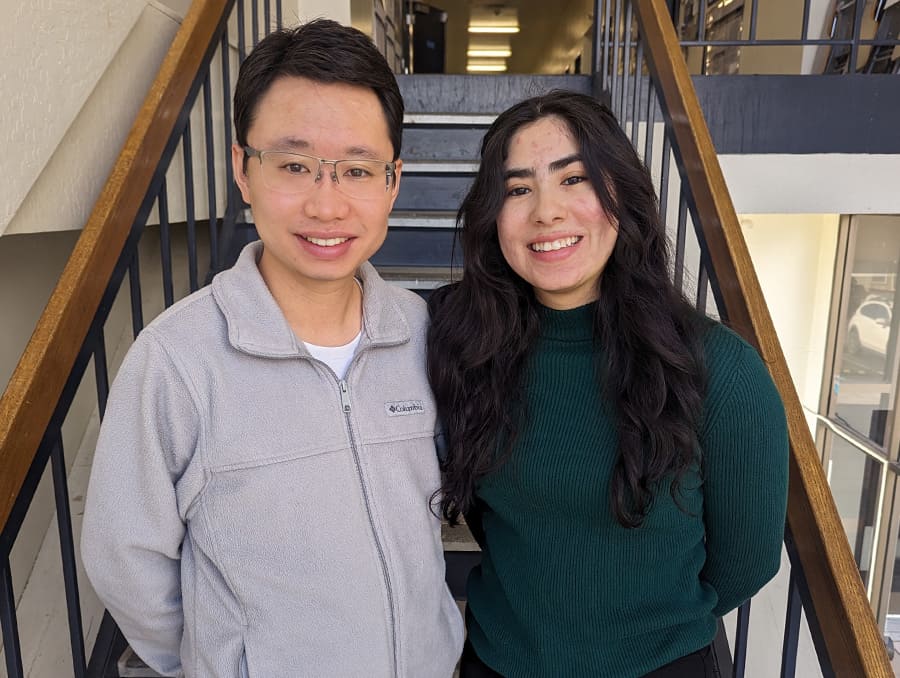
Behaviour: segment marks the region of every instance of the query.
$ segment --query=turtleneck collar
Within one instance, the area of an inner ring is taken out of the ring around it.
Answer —
[[[593,336],[593,321],[596,302],[592,302],[574,309],[560,310],[553,309],[540,305],[541,335],[546,338],[561,341],[574,342],[592,340]]]

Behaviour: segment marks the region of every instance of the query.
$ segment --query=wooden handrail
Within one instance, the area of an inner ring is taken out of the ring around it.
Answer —
[[[154,80],[102,192],[99,197],[0,401],[0,526],[5,526],[90,326],[181,111],[218,28],[225,19],[234,0],[194,0]]]
[[[676,155],[683,182],[689,184],[705,243],[720,288],[730,324],[758,348],[769,369],[784,402],[788,421],[791,452],[787,522],[797,549],[832,668],[837,676],[889,677],[894,675],[820,462],[744,240],[741,230],[694,87],[664,0],[635,0],[634,5],[651,72],[678,151]]]

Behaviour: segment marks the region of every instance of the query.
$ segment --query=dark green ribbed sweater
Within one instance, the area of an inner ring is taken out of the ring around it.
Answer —
[[[508,463],[479,483],[477,509],[469,518],[483,549],[483,562],[468,579],[468,635],[480,659],[507,678],[637,677],[708,644],[716,632],[716,619],[755,593],[779,568],[786,505],[788,444],[783,404],[757,352],[730,331],[717,324],[708,331],[705,342],[709,383],[699,436],[703,471],[683,478],[680,510],[664,486],[641,528],[629,530],[619,526],[609,507],[608,487],[618,445],[612,407],[599,396],[591,329],[591,306],[565,311],[543,310],[542,333],[526,370],[527,417]]]

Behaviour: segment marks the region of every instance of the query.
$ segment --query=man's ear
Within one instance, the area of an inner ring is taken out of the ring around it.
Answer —
[[[249,187],[245,170],[245,150],[235,142],[231,148],[231,159],[233,170],[234,179],[241,193],[243,199],[247,204],[251,204]]]

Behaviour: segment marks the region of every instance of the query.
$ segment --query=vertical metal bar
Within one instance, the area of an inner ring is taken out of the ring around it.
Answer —
[[[218,271],[218,246],[216,190],[215,181],[215,156],[213,136],[212,101],[210,75],[208,71],[204,83],[204,106],[207,184],[210,249],[210,271]]]
[[[259,30],[258,7],[258,0],[252,0],[251,8],[252,12],[252,30],[253,36],[252,40],[254,48],[256,46],[259,40]]]
[[[157,198],[160,223],[160,247],[164,297],[164,302],[166,309],[174,303],[170,229],[167,199],[167,186],[166,179],[164,176],[159,194]]]
[[[737,609],[737,621],[734,648],[734,678],[744,678],[746,665],[746,660],[748,640],[748,633],[750,617],[750,601],[748,600]]]
[[[237,14],[238,48],[239,59],[241,63],[246,57],[246,44],[245,35],[246,25],[244,13],[244,0],[237,0]]]
[[[129,279],[133,333],[135,339],[143,328],[143,315],[139,263],[139,248],[135,252],[129,267]]]
[[[282,5],[282,0],[276,0],[276,26],[279,31],[283,28]]]
[[[707,0],[698,0],[700,6],[698,16],[698,29],[697,38],[698,42],[703,42],[705,38],[706,8]],[[704,57],[705,55],[705,47],[704,49]]]
[[[655,136],[655,111],[656,95],[653,83],[652,78],[648,78],[647,111],[646,118],[647,134],[645,138],[644,159],[644,163],[648,170],[652,172],[653,143]]]
[[[857,68],[857,61],[862,20],[866,2],[856,1],[854,11],[854,22],[850,58],[848,63],[847,72],[851,74],[856,72]]]
[[[620,119],[620,114],[615,109],[615,102],[617,101],[619,81],[618,71],[619,67],[619,31],[621,20],[622,0],[616,0],[616,7],[612,33],[613,37],[613,64],[612,75],[611,98],[611,104],[617,119]]]
[[[98,332],[96,346],[93,354],[95,373],[99,414],[101,422],[105,414],[109,391],[108,365],[107,360],[104,332],[102,326]]]
[[[196,215],[194,189],[194,181],[191,132],[191,121],[188,117],[182,139],[185,180],[185,202],[186,218],[189,284],[191,292],[195,291],[199,288],[198,271],[196,229]]]
[[[621,127],[624,129],[627,122],[628,85],[630,77],[632,32],[632,2],[629,0],[626,5],[625,19],[623,29],[624,34],[623,47],[623,65],[622,84],[620,95],[619,109],[618,114]]]
[[[62,560],[63,574],[67,603],[68,618],[74,671],[75,678],[85,678],[87,666],[84,644],[73,535],[64,454],[61,436],[58,432],[51,451],[51,462]]]
[[[669,168],[671,151],[669,133],[667,128],[664,134],[661,162],[660,191],[659,199],[660,205],[660,214],[664,224],[668,224],[667,215],[668,189]]]
[[[231,104],[230,65],[230,49],[228,37],[228,29],[226,25],[222,38],[222,67],[223,103],[224,150],[223,163],[225,167],[225,185],[224,196],[228,195],[233,183],[233,170],[230,160],[230,150],[233,142]]]
[[[601,70],[602,74],[603,91],[610,92],[611,84],[610,61],[610,49],[611,43],[610,38],[611,14],[612,0],[603,0],[603,32],[600,41],[601,43],[600,48],[602,51],[602,61]]]
[[[591,66],[595,81],[599,74],[600,78],[601,88],[605,86],[605,77],[601,64],[605,62],[605,53],[600,52],[603,48],[602,41],[603,13],[603,3],[599,0],[594,0],[594,20],[592,28],[592,61]]]
[[[757,29],[758,7],[757,0],[750,0],[751,7],[750,30],[749,36],[751,43],[756,41],[757,37]]]
[[[269,35],[271,32],[271,13],[270,0],[264,0],[264,20],[265,24],[264,31],[265,35]]]
[[[781,678],[791,678],[795,676],[800,629],[802,605],[799,588],[792,570],[789,582],[788,597],[782,658],[781,673]]]
[[[709,283],[708,273],[705,265],[701,262],[698,273],[696,303],[696,308],[706,315],[707,311],[708,282]]]
[[[636,53],[635,74],[631,110],[630,116],[632,121],[632,131],[631,138],[632,144],[637,150],[638,144],[638,134],[640,119],[639,109],[642,84],[643,54],[642,38],[638,34]]]
[[[674,267],[674,286],[681,292],[683,288],[684,276],[684,259],[686,240],[687,222],[687,202],[685,192],[685,186],[682,182],[679,193],[679,206],[677,226]]]
[[[805,42],[808,38],[809,22],[810,12],[810,8],[811,0],[804,0],[802,24],[801,41]],[[815,36],[818,38],[819,36]]]
[[[4,556],[0,564],[0,627],[2,627],[2,637],[8,678],[24,678],[24,675],[15,606],[15,600],[9,560],[8,556]]]

